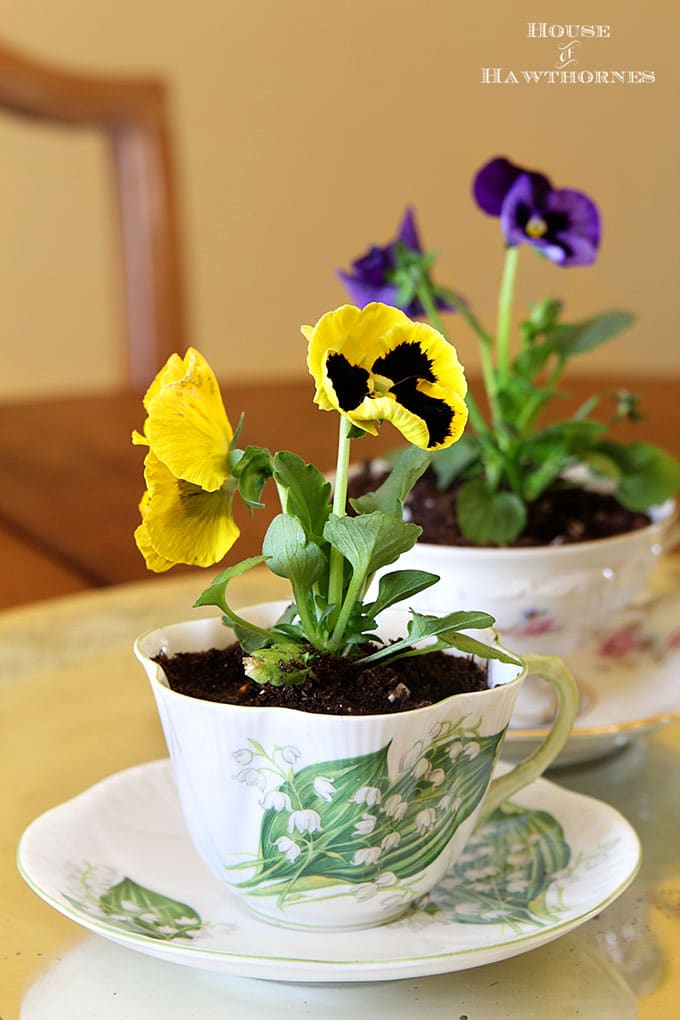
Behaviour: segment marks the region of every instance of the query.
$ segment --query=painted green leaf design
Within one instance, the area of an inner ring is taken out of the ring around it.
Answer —
[[[401,834],[399,845],[386,851],[381,860],[382,869],[393,872],[401,879],[417,873],[435,860],[444,849],[462,822],[471,814],[481,801],[491,776],[503,734],[499,733],[484,737],[458,737],[427,749],[413,767],[400,776],[390,789],[388,796],[398,796],[409,805],[397,827]],[[441,772],[445,778],[438,783]],[[422,842],[427,834],[427,843]]]
[[[547,812],[534,810],[507,803],[496,810],[485,825],[472,837],[450,875],[445,878],[430,895],[425,909],[432,914],[443,910],[450,919],[463,923],[486,924],[509,924],[514,927],[527,923],[535,925],[551,920],[554,916],[546,904],[546,893],[556,874],[568,866],[571,853],[559,822]]]
[[[289,797],[293,814],[271,810],[265,812],[260,835],[260,863],[255,877],[241,884],[245,888],[257,886],[263,881],[297,881],[297,889],[302,888],[304,878],[316,877],[332,881],[358,881],[357,870],[350,863],[358,844],[352,832],[367,807],[351,800],[362,787],[377,789],[382,797],[387,785],[387,745],[379,751],[362,756],[320,763],[302,769],[278,788],[281,794]],[[297,811],[302,825],[304,820],[299,813],[304,811],[318,813],[320,828],[316,831],[299,831],[291,822]],[[290,839],[302,850],[294,860],[289,860],[277,845],[278,839]]]
[[[440,855],[461,823],[476,809],[486,789],[499,749],[503,733],[482,737],[452,729],[428,745],[419,745],[402,761],[400,773],[390,781],[388,773],[388,745],[372,754],[306,766],[277,787],[279,810],[265,810],[255,875],[239,884],[254,893],[277,894],[284,900],[323,885],[346,883],[357,885],[388,875],[395,883],[420,873]]]
[[[132,931],[166,941],[180,937],[191,938],[191,933],[198,931],[204,926],[200,916],[192,907],[144,887],[126,876],[99,898],[98,903],[102,912],[116,921],[118,925]]]

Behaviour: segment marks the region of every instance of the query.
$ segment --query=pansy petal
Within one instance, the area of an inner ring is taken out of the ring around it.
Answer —
[[[379,302],[401,308],[409,317],[422,317],[425,313],[424,306],[412,288],[400,286],[398,280],[403,284],[408,278],[408,271],[401,264],[403,260],[414,267],[423,260],[423,252],[416,224],[414,210],[407,206],[395,239],[382,246],[374,245],[364,254],[353,261],[350,272],[338,271],[337,275],[345,286],[353,302],[361,308],[372,302]],[[438,294],[434,293],[433,298],[437,308],[450,311],[456,310]]]
[[[152,385],[154,394],[147,404],[149,413],[144,431],[150,447],[176,478],[181,478],[208,491],[219,490],[228,475],[228,455],[233,434],[222,400],[216,378],[204,358],[191,347],[182,361],[184,372],[180,375],[176,366],[169,378],[156,385],[158,378]]]
[[[322,316],[313,328],[304,327],[303,332],[308,340],[308,368],[316,383],[315,401],[323,410],[338,409],[337,397],[325,393],[326,382],[325,365],[329,350],[343,355],[351,364],[365,368],[369,367],[376,355],[375,346],[376,340],[384,335],[396,324],[410,321],[400,309],[377,303],[372,303],[361,309],[352,305],[344,305]]]
[[[595,261],[601,237],[601,226],[598,208],[592,200],[582,192],[571,189],[560,189],[552,192],[545,203],[548,216],[559,215],[569,223],[564,229],[555,231],[555,238],[565,251],[564,265],[589,265]]]
[[[496,157],[483,166],[478,172],[473,182],[473,195],[477,203],[483,211],[490,215],[499,216],[508,193],[521,175],[527,175],[533,184],[543,189],[550,189],[550,183],[547,177],[534,171],[529,171],[512,163],[504,157]]]
[[[416,224],[414,211],[411,207],[407,207],[398,231],[397,240],[402,243],[405,247],[418,252],[422,252],[422,249]]]
[[[304,327],[303,331],[309,342],[308,363],[317,383],[316,401],[322,409],[339,411],[360,429],[375,435],[377,421],[390,420],[409,441],[422,448],[435,449],[450,445],[462,432],[467,416],[464,399],[467,389],[464,373],[454,349],[440,333],[427,324],[412,321],[396,309],[373,304],[362,310],[346,306],[323,318],[314,328]]]
[[[158,569],[151,561],[147,551],[152,550],[156,561],[174,565],[180,563],[196,566],[210,566],[220,561],[238,538],[239,530],[231,514],[232,491],[219,490],[208,492],[193,484],[176,478],[153,453],[149,452],[145,460],[145,476],[148,492],[141,504],[143,520],[135,538],[151,569]]]
[[[384,247],[373,245],[366,253],[355,260],[352,264],[355,276],[367,283],[376,286],[384,282],[387,273],[394,269],[394,261],[392,246]]]
[[[365,402],[352,418],[355,423],[366,430],[369,419],[389,421],[404,437],[407,441],[422,449],[443,449],[460,438],[466,423],[468,414],[465,402],[460,396],[431,385],[423,383],[399,387],[395,396],[388,395]]]
[[[523,171],[504,157],[496,157],[486,164],[479,170],[473,182],[473,196],[479,207],[489,215],[499,216],[505,197],[517,178]]]
[[[148,569],[158,573],[166,571],[175,565],[172,561],[166,559],[158,554],[152,545],[146,529],[145,519],[148,513],[151,502],[151,494],[147,489],[143,495],[139,505],[142,522],[134,533],[135,541],[145,560]]]
[[[362,279],[358,276],[353,276],[338,269],[337,275],[344,285],[351,299],[358,307],[362,308],[372,302],[382,302],[389,305],[394,305],[397,295],[397,287],[389,283],[375,284]]]
[[[371,392],[370,383],[371,376],[368,370],[360,366],[352,364],[344,354],[336,351],[328,351],[324,365],[324,397],[330,402],[333,409],[348,413],[355,410]]]
[[[395,384],[407,378],[415,378],[438,382],[441,386],[452,390],[464,397],[468,390],[463,367],[459,362],[455,348],[434,328],[424,323],[407,321],[395,324],[380,341],[381,352],[371,365],[373,373],[387,376]]]
[[[546,201],[550,193],[549,186],[527,173],[519,175],[507,194],[502,206],[500,217],[502,230],[507,244],[513,246],[528,242],[530,243],[539,238],[529,237],[527,233],[527,224],[533,220],[543,219]],[[544,229],[548,231],[548,225],[544,222]]]
[[[165,386],[170,385],[182,378],[186,371],[186,367],[183,359],[179,354],[173,353],[163,367],[157,374],[147,390],[143,401],[145,409],[148,411],[151,402]]]
[[[136,545],[143,556],[147,567],[151,571],[157,573],[164,572],[174,567],[176,563],[159,555],[153,547],[147,531],[146,525],[143,521],[134,532],[134,537]]]

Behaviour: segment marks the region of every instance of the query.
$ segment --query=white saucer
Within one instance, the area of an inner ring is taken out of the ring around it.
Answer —
[[[17,853],[20,872],[34,891],[63,914],[99,934],[129,948],[170,961],[236,975],[286,981],[376,981],[436,974],[492,963],[528,951],[554,939],[599,913],[630,884],[639,866],[640,846],[634,830],[614,809],[597,800],[565,790],[543,779],[534,782],[478,832],[457,866],[422,903],[403,918],[378,928],[332,933],[298,932],[265,923],[248,914],[210,873],[194,851],[182,820],[169,760],[145,764],[111,776],[70,801],[40,816],[24,833]]]
[[[666,590],[652,590],[632,608],[618,614],[607,628],[594,633],[583,647],[565,657],[582,693],[582,707],[567,744],[553,765],[562,766],[603,757],[642,734],[680,718],[680,594],[676,583]],[[545,725],[552,714],[552,701],[547,685],[529,680],[521,694],[503,746],[503,758],[513,760],[524,758],[546,735]]]

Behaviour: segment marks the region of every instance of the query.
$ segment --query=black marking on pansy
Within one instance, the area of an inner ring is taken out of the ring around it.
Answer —
[[[350,411],[359,406],[365,397],[369,395],[368,381],[369,377],[368,371],[363,368],[354,365],[343,355],[332,351],[328,356],[326,364],[326,370],[338,400],[339,407],[344,411]]]
[[[401,405],[424,421],[428,431],[428,448],[436,447],[445,441],[450,434],[452,423],[456,413],[450,405],[443,399],[432,397],[419,391],[415,380],[409,379],[395,385],[392,390],[396,398]]]
[[[395,346],[391,351],[377,359],[372,367],[373,373],[387,377],[395,383],[399,383],[409,379],[420,379],[432,382],[437,381],[432,366],[432,360],[417,341],[403,341]]]
[[[569,232],[571,225],[570,216],[565,211],[548,210],[538,211],[533,209],[525,203],[521,202],[516,206],[515,215],[516,221],[531,243],[537,240],[549,243],[561,248],[567,256],[573,254],[573,249],[565,240],[563,235]],[[539,219],[545,223],[545,230],[541,235],[534,237],[528,232],[527,227],[533,217]]]

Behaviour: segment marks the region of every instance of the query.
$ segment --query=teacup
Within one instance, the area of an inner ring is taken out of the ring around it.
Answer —
[[[185,820],[194,845],[213,872],[254,914],[285,926],[320,929],[359,928],[385,923],[404,912],[414,900],[431,889],[450,870],[474,828],[503,802],[543,773],[565,744],[576,713],[577,693],[573,679],[559,659],[528,656],[520,666],[489,660],[489,689],[456,695],[428,707],[389,715],[349,716],[312,714],[285,708],[236,706],[191,698],[170,689],[161,667],[151,659],[160,652],[198,651],[230,644],[235,636],[217,619],[202,619],[161,628],[138,639],[134,647],[151,683],[172,761]],[[540,747],[527,759],[499,778],[491,778],[518,693],[529,670],[555,686],[559,707],[549,733]],[[242,611],[251,621],[269,627],[278,619],[285,604],[271,603]],[[391,610],[381,615],[382,637],[397,637],[405,632],[408,613]]]
[[[447,612],[454,608],[473,609],[482,608],[494,616],[502,641],[521,653],[543,653],[563,656],[581,644],[588,633],[602,627],[618,611],[631,605],[647,586],[661,553],[677,536],[677,526],[673,518],[674,500],[651,510],[652,523],[641,529],[606,538],[561,545],[508,548],[434,545],[420,542],[400,558],[400,568],[426,570],[440,576],[440,583],[420,593],[411,600],[412,607],[422,612]]]

